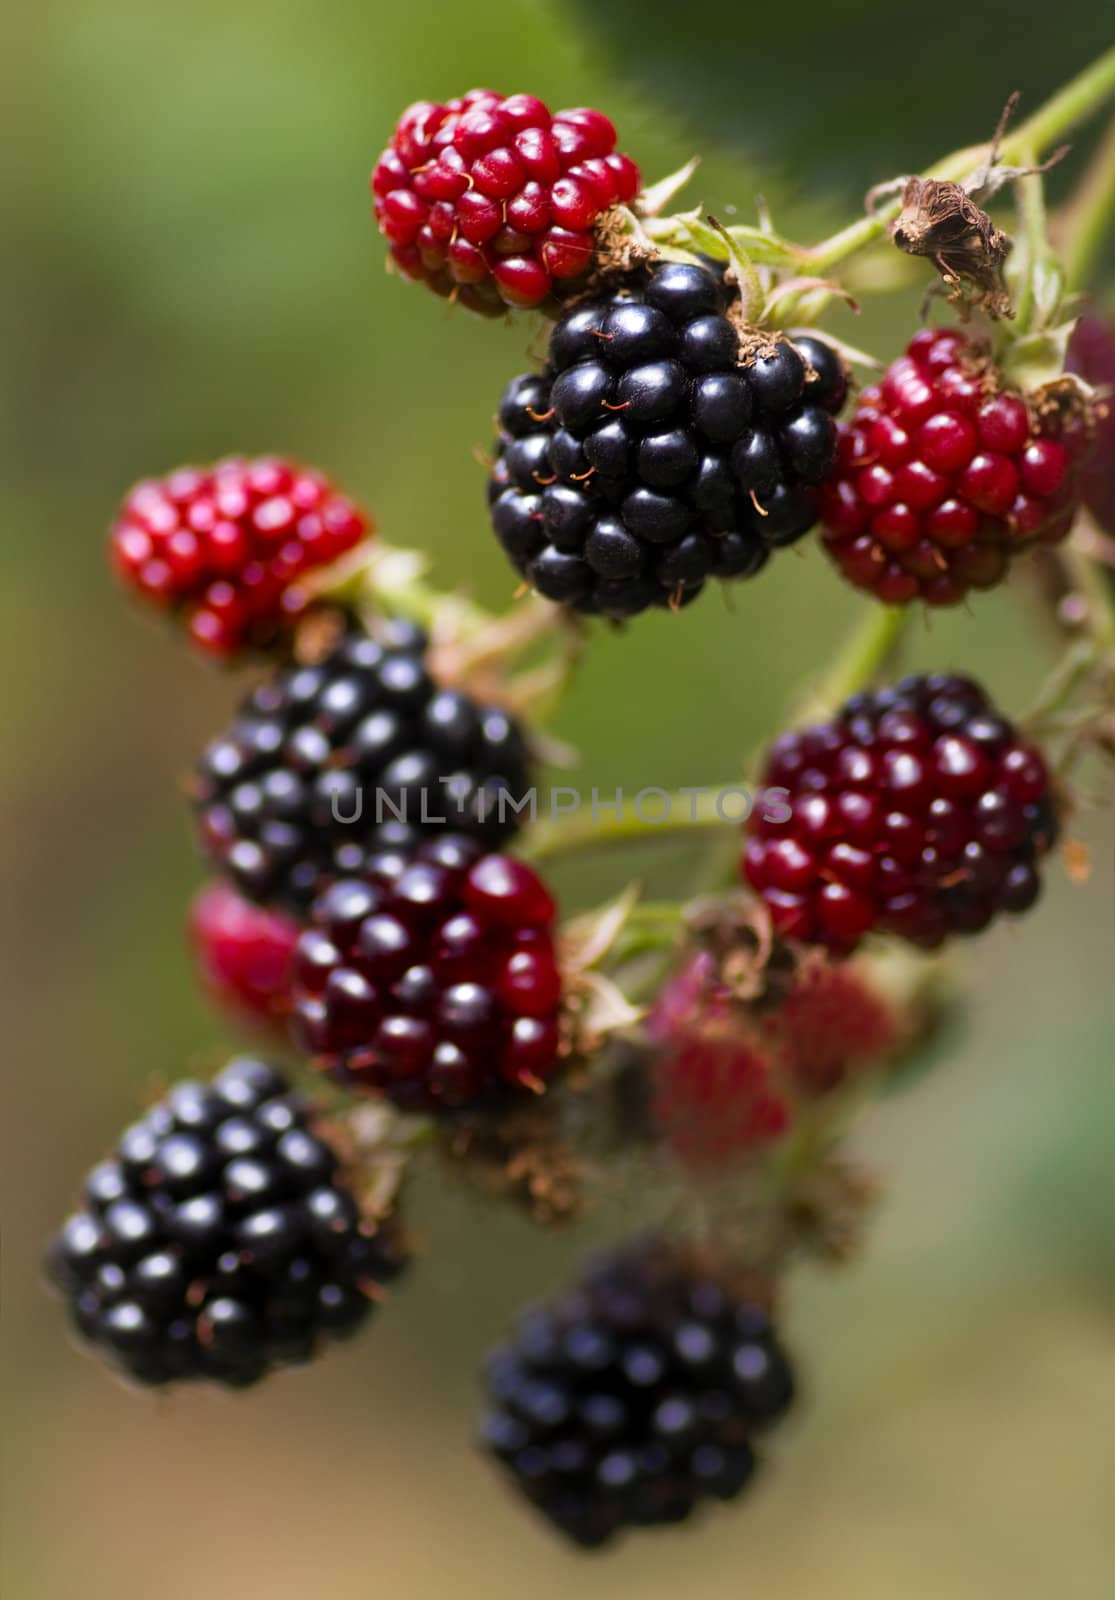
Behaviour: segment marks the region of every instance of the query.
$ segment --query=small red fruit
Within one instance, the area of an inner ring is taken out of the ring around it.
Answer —
[[[584,277],[596,250],[595,228],[602,215],[616,204],[632,201],[641,183],[637,166],[615,150],[616,129],[602,113],[586,108],[551,113],[540,100],[524,94],[504,98],[488,90],[476,90],[443,104],[420,102],[405,110],[371,180],[375,217],[401,273],[480,312],[497,313],[508,306],[530,308],[545,302],[560,282]]]
[[[201,888],[190,907],[188,930],[202,980],[215,999],[243,1020],[275,1026],[285,1032],[285,1016],[289,1009],[293,954],[300,930],[298,923],[283,914],[251,904],[229,886],[216,881]]]
[[[1034,542],[1057,542],[1067,534],[1079,498],[1081,441],[1056,409],[1037,414],[1022,395],[1006,388],[982,347],[954,328],[920,332],[878,385],[863,390],[852,418],[842,425],[837,469],[822,487],[820,503],[825,549],[850,583],[893,605],[919,598],[932,605],[956,605],[973,589],[991,588],[1004,579],[1013,555]]]
[[[650,1016],[649,1032],[659,1048],[653,1064],[653,1115],[657,1127],[677,1156],[694,1169],[713,1169],[774,1143],[790,1130],[799,1106],[838,1089],[854,1075],[894,1059],[912,1032],[863,963],[832,962],[816,952],[798,960],[779,942],[762,982],[734,987],[727,964],[707,949],[698,950],[664,987]]]
[[[128,494],[111,531],[111,562],[126,584],[146,600],[181,616],[194,643],[208,654],[229,657],[248,647],[265,647],[289,625],[306,603],[295,581],[307,572],[336,560],[372,531],[371,521],[321,474],[276,456],[249,460],[229,458],[208,469],[180,468],[162,479],[141,481]]]

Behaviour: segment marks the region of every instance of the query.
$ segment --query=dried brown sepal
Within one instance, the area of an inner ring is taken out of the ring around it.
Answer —
[[[584,1161],[566,1135],[563,1112],[554,1100],[547,1098],[514,1108],[501,1116],[463,1120],[440,1133],[436,1146],[437,1154],[450,1171],[482,1197],[522,1208],[536,1225],[555,1226],[571,1222],[584,1210],[586,1169]]]
[[[902,191],[902,210],[890,229],[894,244],[905,253],[930,259],[940,273],[946,297],[966,317],[978,309],[993,320],[1013,317],[1014,310],[1003,272],[1014,241],[997,226],[960,183],[910,177]]]
[[[1013,317],[1014,310],[1003,272],[1014,241],[1004,230],[998,228],[976,197],[988,199],[1009,181],[1046,172],[1068,152],[1065,145],[1038,167],[1014,167],[999,160],[1004,131],[1019,98],[1017,91],[1007,100],[984,161],[962,182],[913,176],[876,187],[868,193],[866,203],[869,213],[885,195],[901,192],[901,211],[889,229],[894,244],[905,253],[931,260],[940,274],[947,298],[966,318],[974,311],[980,311],[993,320]],[[927,300],[940,289],[930,289]]]
[[[413,1147],[413,1124],[385,1104],[370,1103],[357,1106],[346,1114],[319,1112],[312,1119],[313,1133],[327,1143],[337,1156],[342,1180],[357,1199],[365,1231],[376,1232],[388,1228],[401,1236],[398,1221],[399,1201]]]
[[[788,1248],[834,1264],[842,1264],[856,1258],[863,1250],[865,1233],[882,1193],[881,1185],[875,1177],[863,1169],[836,1159],[830,1159],[802,1179],[787,1197],[784,1209]]]
[[[662,253],[647,234],[634,212],[621,204],[605,212],[596,223],[592,272],[582,293],[590,295],[601,286],[629,276],[660,258]]]

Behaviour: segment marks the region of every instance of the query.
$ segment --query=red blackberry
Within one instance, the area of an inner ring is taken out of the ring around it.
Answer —
[[[732,1500],[745,1488],[756,1466],[751,1435],[776,1421],[793,1401],[794,1375],[763,1307],[736,1296],[718,1273],[705,1270],[676,1247],[652,1237],[590,1264],[579,1286],[560,1300],[524,1314],[512,1339],[492,1353],[485,1367],[489,1406],[480,1428],[481,1445],[503,1465],[516,1485],[564,1535],[587,1549],[604,1545],[623,1528],[684,1522],[702,1499]]]
[[[446,826],[494,843],[512,834],[519,820],[512,804],[529,788],[528,751],[517,724],[503,711],[454,690],[437,688],[424,665],[425,635],[408,624],[397,622],[382,627],[379,638],[351,634],[321,664],[281,670],[246,697],[231,728],[208,748],[200,764],[194,794],[203,853],[251,899],[301,912],[330,878],[361,872],[382,849],[393,850]]]
[[[648,1031],[656,1049],[651,1068],[654,1124],[677,1156],[695,1170],[714,1169],[779,1140],[790,1130],[800,1105],[832,1092],[861,1072],[893,1059],[907,1039],[909,1027],[862,964],[829,961],[816,951],[799,960],[788,948],[777,943],[760,982],[754,964],[748,963],[748,982],[733,976],[731,953],[723,960],[710,949],[697,949],[662,989],[648,1019]]]
[[[300,925],[281,913],[249,903],[226,883],[212,882],[197,892],[190,909],[188,931],[203,983],[218,1002],[245,1021],[284,1026],[289,1004],[292,959]]]
[[[444,833],[409,852],[380,852],[362,877],[334,882],[313,905],[310,928],[302,934],[295,954],[294,1040],[345,1086],[383,1094],[404,1109],[439,1112],[496,1100],[513,1091],[540,1091],[559,1065],[559,1010],[563,988],[553,943],[554,902],[531,868],[506,856],[484,854],[476,840]]]
[[[963,678],[938,675],[904,679],[897,687],[853,697],[832,723],[786,733],[773,745],[762,781],[767,802],[752,814],[743,863],[746,879],[763,896],[779,933],[839,951],[850,951],[871,929],[894,934],[931,949],[950,935],[980,932],[1001,912],[1022,912],[1035,903],[1040,891],[1038,864],[1057,838],[1051,781],[1042,758],[993,707],[983,689]]]
[[[820,511],[826,549],[847,580],[892,605],[919,598],[934,606],[956,604],[971,590],[991,588],[1003,579],[1013,555],[1034,542],[1054,543],[1068,534],[1078,502],[1077,443],[1068,419],[1054,408],[1040,414],[1022,393],[1005,386],[984,348],[956,329],[920,331],[878,385],[862,390],[853,417],[841,427],[837,469],[821,489]]]
[[[307,1107],[275,1069],[253,1058],[234,1059],[211,1085],[184,1080],[124,1133],[114,1154],[88,1174],[83,1207],[68,1219],[48,1253],[48,1275],[67,1299],[74,1324],[82,1337],[126,1376],[148,1386],[206,1378],[237,1389],[253,1384],[277,1366],[310,1361],[327,1339],[350,1337],[364,1321],[382,1285],[397,1276],[405,1260],[396,1224],[389,1219],[377,1226],[362,1220],[355,1198],[339,1177],[335,1153],[316,1133]]]
[[[914,1015],[904,1016],[862,966],[850,961],[831,962],[823,960],[808,960],[800,966],[791,985],[765,1023],[775,1039],[798,1093],[817,1095],[838,1087],[854,1072],[895,1059],[914,1031]]]
[[[151,603],[184,615],[193,642],[208,653],[227,657],[249,646],[267,646],[306,603],[294,580],[307,571],[335,560],[372,531],[370,521],[321,474],[273,456],[252,460],[228,459],[209,469],[181,468],[163,479],[140,482],[128,495],[110,533],[113,565],[128,585]]]
[[[370,180],[376,219],[402,274],[489,315],[506,307],[534,307],[590,269],[596,249],[596,224],[613,205],[633,200],[640,186],[639,170],[629,158],[615,151],[616,129],[601,112],[583,107],[551,114],[542,102],[529,94],[504,97],[487,90],[475,90],[444,105],[420,101],[405,111]]]
[[[664,986],[649,1017],[648,1030],[657,1048],[652,1067],[654,1124],[681,1160],[697,1168],[714,1166],[778,1140],[791,1125],[792,1109],[785,1082],[780,1080],[778,1063],[750,1008],[737,1000],[710,951],[699,950]]]
[[[555,325],[543,375],[517,377],[504,393],[499,414],[500,440],[488,491],[494,532],[515,567],[540,594],[583,612],[626,618],[654,605],[676,606],[694,597],[709,577],[744,578],[759,572],[772,548],[794,542],[816,519],[816,486],[831,468],[836,445],[832,412],[842,404],[846,380],[838,360],[819,340],[774,339],[744,357],[723,282],[700,266],[666,262],[623,287],[577,304]]]

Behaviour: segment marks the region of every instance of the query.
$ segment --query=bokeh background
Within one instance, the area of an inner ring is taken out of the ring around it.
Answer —
[[[564,1278],[586,1238],[547,1238],[431,1181],[414,1198],[423,1259],[368,1337],[247,1397],[129,1395],[69,1348],[59,1308],[38,1288],[37,1255],[84,1173],[155,1084],[218,1061],[230,1037],[196,992],[182,946],[182,909],[199,878],[180,790],[195,749],[226,716],[239,686],[122,604],[104,568],[102,536],[116,499],[135,477],[235,450],[281,449],[322,465],[374,509],[389,538],[430,548],[441,580],[500,606],[512,585],[485,526],[478,464],[500,386],[525,363],[530,327],[476,323],[385,274],[366,205],[366,176],[401,106],[484,82],[608,109],[651,178],[703,151],[698,193],[723,217],[762,190],[787,231],[807,236],[845,219],[865,185],[987,134],[1009,89],[1024,86],[1031,105],[1111,40],[1106,0],[1028,1],[967,7],[965,40],[946,41],[940,19],[873,4],[729,10],[712,4],[430,0],[419,9],[353,0],[41,0],[10,15],[0,80],[5,352],[2,384],[4,784],[0,853],[6,918],[3,1101],[5,1592],[15,1600],[198,1600],[480,1596],[727,1596],[780,1593],[802,1600],[1035,1600],[1051,1592],[1097,1600],[1115,1591],[1115,943],[1110,810],[1080,817],[1095,869],[1079,888],[1055,865],[1041,913],[964,951],[971,1010],[945,1063],[872,1117],[860,1144],[891,1190],[866,1256],[848,1271],[799,1275],[787,1319],[809,1390],[749,1500],[689,1531],[637,1538],[602,1559],[569,1555],[513,1501],[469,1446],[475,1362],[516,1305]],[[783,558],[756,586],[598,638],[554,731],[581,747],[586,784],[716,783],[777,719],[794,683],[822,666],[859,608],[814,553]],[[918,629],[908,660],[978,670],[1009,708],[1023,708],[1053,649],[1022,584]],[[832,325],[887,356],[911,326],[916,292]]]

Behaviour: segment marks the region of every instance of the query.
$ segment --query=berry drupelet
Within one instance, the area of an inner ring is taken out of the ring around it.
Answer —
[[[285,1035],[285,1018],[290,1002],[291,965],[300,925],[284,914],[249,903],[226,883],[215,881],[204,886],[194,898],[189,913],[188,932],[202,982],[214,999],[237,1018],[250,1023],[280,1026]]]
[[[513,832],[519,819],[509,800],[517,800],[529,787],[527,747],[517,724],[501,708],[477,703],[464,693],[437,687],[425,665],[425,636],[416,628],[398,621],[383,625],[380,638],[351,634],[320,664],[281,670],[246,697],[229,731],[207,748],[193,789],[203,853],[250,899],[301,913],[330,878],[360,872],[383,844],[396,848],[446,826],[495,844]]]
[[[129,494],[111,531],[111,558],[125,582],[148,602],[183,615],[194,644],[211,655],[230,656],[247,647],[267,647],[295,618],[306,602],[295,581],[309,570],[332,562],[371,533],[371,522],[321,474],[274,456],[252,460],[228,459],[209,469],[181,468],[161,480],[142,481]]]
[[[545,372],[515,378],[500,401],[498,454],[488,488],[495,535],[518,571],[538,593],[578,610],[622,619],[654,605],[675,607],[694,597],[708,578],[750,578],[764,565],[772,548],[793,543],[815,521],[817,489],[834,461],[836,431],[832,415],[843,402],[847,379],[833,351],[816,339],[769,338],[744,355],[724,281],[700,266],[668,262],[641,274],[626,287],[594,296],[570,308],[553,330]]]
[[[68,1219],[48,1253],[48,1274],[67,1299],[74,1324],[83,1338],[128,1378],[149,1386],[206,1378],[234,1388],[248,1387],[278,1366],[308,1362],[328,1339],[349,1337],[362,1325],[383,1285],[396,1277],[406,1261],[396,1223],[389,1218],[376,1225],[362,1220],[356,1201],[339,1176],[334,1151],[315,1133],[306,1106],[275,1069],[253,1058],[234,1059],[211,1085],[184,1080],[124,1133],[114,1154],[88,1174],[83,1207]]]
[[[524,1314],[512,1339],[492,1353],[485,1368],[489,1407],[481,1425],[481,1445],[503,1465],[517,1486],[565,1536],[585,1548],[601,1547],[625,1527],[681,1523],[704,1499],[732,1500],[745,1488],[757,1464],[750,1439],[785,1413],[794,1395],[793,1373],[763,1307],[733,1294],[718,1274],[705,1271],[676,1247],[652,1237],[591,1264],[578,1288],[554,1303]]]
[[[898,935],[926,948],[937,948],[948,936],[981,932],[999,912],[1025,912],[1040,895],[1039,862],[1056,840],[1057,826],[1050,778],[1041,755],[995,710],[985,692],[971,681],[947,675],[907,678],[895,687],[851,698],[833,722],[783,734],[770,752],[762,783],[767,803],[753,813],[743,860],[745,878],[764,898],[779,933],[846,953],[871,930]]]
[[[403,114],[371,180],[376,220],[390,246],[391,256],[404,275],[483,313],[538,305],[589,271],[597,249],[596,225],[611,206],[633,200],[640,186],[639,170],[628,157],[616,152],[616,129],[603,113],[586,107],[551,113],[538,98],[521,94],[504,98],[488,90],[475,90],[444,105],[418,101]]]
[[[361,878],[337,880],[320,895],[295,953],[294,1041],[346,1087],[384,1095],[403,1109],[436,1113],[496,1104],[515,1094],[540,1092],[559,1067],[561,983],[553,939],[555,903],[531,868],[509,857],[484,853],[476,840],[445,833],[411,850],[381,850]]]
[[[1003,579],[1013,556],[1035,542],[1056,543],[1069,532],[1079,497],[1076,471],[1081,446],[1068,417],[1053,407],[1042,414],[1019,392],[1004,385],[983,348],[956,329],[920,331],[878,385],[862,390],[854,415],[841,428],[837,469],[820,491],[825,548],[846,579],[887,603],[902,603],[919,598],[932,605],[955,605],[971,590],[992,588]]]

